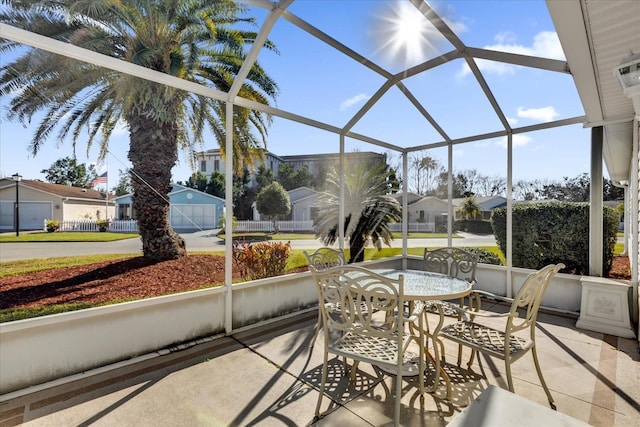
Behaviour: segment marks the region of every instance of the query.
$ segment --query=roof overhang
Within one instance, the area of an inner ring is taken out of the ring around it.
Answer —
[[[548,8],[562,46],[586,114],[585,127],[603,126],[604,143],[603,156],[610,178],[615,181],[628,180],[631,166],[634,109],[631,99],[625,96],[614,75],[613,69],[632,52],[640,53],[640,2],[633,0],[603,1],[583,0],[570,0],[560,1],[546,0]]]

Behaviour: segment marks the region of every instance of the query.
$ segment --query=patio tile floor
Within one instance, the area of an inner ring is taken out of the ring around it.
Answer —
[[[322,336],[311,353],[310,346],[317,314],[312,311],[239,332],[232,336],[213,339],[186,349],[87,374],[51,387],[12,398],[0,397],[0,425],[57,426],[253,426],[386,426],[392,423],[394,377],[379,376],[373,367],[361,364],[355,383],[351,383],[341,360],[331,359],[327,397],[323,399],[321,420],[313,422],[322,364]],[[575,329],[575,318],[541,312],[537,338],[542,369],[559,411],[595,426],[637,426],[640,415],[640,355],[637,341]],[[458,346],[447,345],[447,363],[445,368],[453,380],[453,400],[447,401],[444,385],[420,399],[414,378],[405,379],[401,419],[403,425],[445,426],[490,384],[506,388],[503,362],[482,356],[475,360],[470,370],[466,369],[466,358],[460,368],[455,363]],[[547,406],[546,396],[540,387],[530,355],[513,364],[515,394]],[[492,307],[497,311],[504,311],[504,307]]]

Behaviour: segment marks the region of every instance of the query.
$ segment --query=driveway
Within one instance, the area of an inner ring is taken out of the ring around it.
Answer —
[[[142,254],[142,245],[139,237],[111,242],[45,242],[23,243],[0,243],[0,262],[4,262],[25,259],[33,259],[68,256],[75,256],[101,254]],[[224,251],[224,241],[215,236],[211,230],[180,234],[185,239],[187,250],[192,251]],[[481,236],[463,233],[461,238],[453,238],[453,246],[491,246],[496,244],[493,235]],[[408,239],[408,247],[435,247],[447,245],[447,238],[443,239]],[[322,242],[313,238],[308,240],[291,240],[292,249],[313,249],[323,246]],[[392,247],[402,247],[402,239],[397,239],[392,242]]]

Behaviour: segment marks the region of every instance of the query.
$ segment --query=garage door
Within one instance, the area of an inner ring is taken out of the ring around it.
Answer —
[[[215,207],[214,205],[180,205],[176,204],[171,206],[171,224],[174,229],[179,230],[189,229],[190,230],[203,229],[203,230],[216,228]]]
[[[21,201],[19,205],[20,225],[20,230],[41,230],[44,226],[44,220],[52,218],[52,202],[29,202]],[[0,205],[0,228],[4,230],[14,230],[14,202],[3,201]]]

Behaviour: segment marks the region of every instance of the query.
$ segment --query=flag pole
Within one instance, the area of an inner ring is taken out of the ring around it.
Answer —
[[[109,154],[107,151],[106,158],[106,181],[105,202],[105,220],[107,221],[109,220],[108,215],[109,194],[109,190],[108,185],[109,181],[108,168],[108,158]]]

